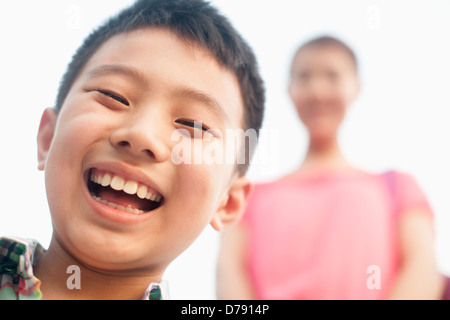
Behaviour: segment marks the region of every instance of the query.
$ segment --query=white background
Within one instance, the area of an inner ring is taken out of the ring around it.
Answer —
[[[305,150],[306,135],[286,94],[287,72],[293,53],[298,45],[316,35],[329,34],[341,38],[354,49],[359,59],[362,90],[359,99],[354,103],[342,129],[341,140],[344,152],[354,164],[374,172],[390,169],[402,170],[413,174],[429,198],[436,215],[436,251],[440,270],[450,275],[450,150],[450,86],[450,0],[415,1],[383,0],[321,1],[280,0],[215,0],[217,5],[255,49],[267,89],[267,111],[257,156],[248,176],[255,181],[266,181],[287,173],[300,163]],[[43,173],[37,170],[36,135],[41,114],[45,107],[53,107],[59,81],[72,55],[87,34],[109,16],[133,2],[129,0],[99,1],[50,1],[14,1],[0,0],[0,122],[1,152],[0,191],[2,206],[0,213],[0,234],[37,238],[44,246],[48,246],[51,234],[51,223],[45,196]],[[175,260],[164,275],[170,286],[171,297],[175,299],[215,299],[215,272],[219,235],[209,225],[192,247]]]

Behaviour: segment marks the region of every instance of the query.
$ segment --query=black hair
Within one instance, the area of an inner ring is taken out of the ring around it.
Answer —
[[[358,70],[358,62],[356,56],[354,52],[347,44],[340,40],[332,36],[324,35],[325,36],[320,36],[312,39],[306,42],[299,47],[294,56],[293,62],[298,54],[303,50],[307,48],[314,47],[333,47],[341,50],[348,55],[354,65],[356,73]]]
[[[217,9],[204,0],[138,0],[134,4],[118,13],[92,32],[85,40],[73,56],[61,81],[57,95],[55,107],[56,111],[60,110],[69,91],[82,69],[103,43],[116,35],[147,27],[157,27],[166,28],[183,39],[199,45],[209,51],[221,65],[232,71],[237,76],[244,105],[244,129],[255,129],[258,136],[262,124],[264,113],[265,93],[263,81],[259,74],[256,58],[251,48],[224,16],[219,13]],[[238,170],[241,175],[245,174],[255,147],[251,145],[247,149],[245,145],[246,159],[245,165],[238,165]]]

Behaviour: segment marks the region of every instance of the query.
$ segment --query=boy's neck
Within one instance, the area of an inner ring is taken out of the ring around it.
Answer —
[[[80,299],[85,300],[141,300],[148,286],[153,282],[160,282],[162,277],[162,272],[154,275],[141,272],[128,272],[124,271],[118,272],[114,272],[99,270],[87,267],[74,258],[61,247],[57,240],[53,238],[48,250],[37,263],[34,268],[34,274],[41,282],[41,288],[43,299],[74,300]]]

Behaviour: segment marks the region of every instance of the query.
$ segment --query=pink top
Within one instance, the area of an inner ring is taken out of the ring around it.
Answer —
[[[243,218],[243,222],[249,227],[250,234],[248,266],[258,299],[386,299],[399,265],[396,229],[399,215],[410,209],[422,209],[432,215],[431,209],[426,198],[411,175],[392,171],[382,174],[373,174],[356,172],[326,175],[296,173],[282,178],[274,182],[256,185]]]

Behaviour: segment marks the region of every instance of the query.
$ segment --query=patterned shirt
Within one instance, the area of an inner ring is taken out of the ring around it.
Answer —
[[[44,248],[35,240],[31,239],[10,238],[0,237],[0,300],[38,300],[42,299],[42,293],[40,289],[40,280],[33,275],[33,265],[42,257],[45,252]],[[142,300],[160,300],[167,299],[167,292],[161,283],[151,283],[148,287],[143,296]]]

